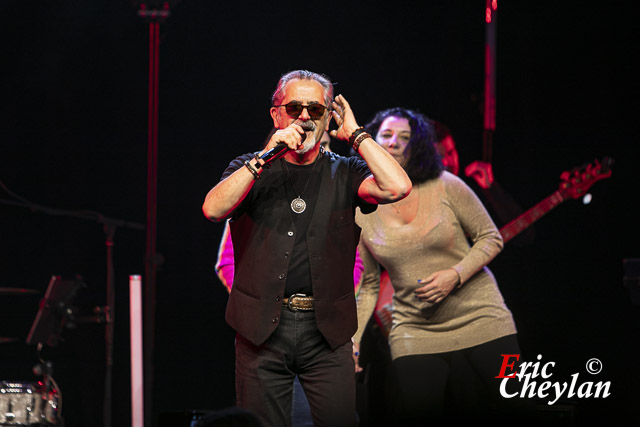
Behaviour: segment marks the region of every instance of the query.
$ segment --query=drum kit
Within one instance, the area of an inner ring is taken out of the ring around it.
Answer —
[[[52,365],[49,361],[44,363],[37,365],[38,369],[34,368],[34,372],[41,376],[42,380],[33,382],[19,381],[6,381],[0,380],[0,426],[57,426],[62,424],[60,414],[62,401],[60,391],[50,374]],[[29,289],[0,287],[0,297],[12,296],[38,295],[39,291]],[[7,344],[19,342],[24,340],[13,337],[0,337],[0,346]]]

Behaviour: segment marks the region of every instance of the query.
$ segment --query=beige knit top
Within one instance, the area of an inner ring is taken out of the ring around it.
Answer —
[[[409,355],[447,352],[466,348],[517,333],[511,313],[505,304],[494,277],[486,266],[501,250],[503,245],[501,235],[480,200],[464,182],[453,174],[444,171],[440,178],[414,186],[412,192],[418,192],[418,211],[415,219],[406,225],[391,227],[384,223],[377,212],[365,216],[358,211],[356,219],[362,230],[359,250],[365,267],[363,281],[357,297],[359,329],[353,339],[359,343],[364,329],[375,307],[379,289],[380,264],[386,269],[394,289],[393,304],[393,321],[389,339],[392,358]],[[460,276],[461,286],[454,289],[442,302],[435,304],[419,301],[412,292],[419,286],[417,280],[425,278],[434,272],[454,268]]]

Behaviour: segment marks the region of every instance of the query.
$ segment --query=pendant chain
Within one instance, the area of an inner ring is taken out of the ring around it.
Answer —
[[[285,160],[281,159],[283,163],[283,166],[287,174],[291,187],[294,193],[299,195],[291,203],[291,207],[292,211],[299,214],[303,212],[306,208],[306,203],[301,197],[306,190],[309,183],[314,172],[320,156],[324,151],[321,147],[319,152],[315,160],[311,173],[307,179],[305,186],[301,193],[297,193],[294,187],[292,178]]]

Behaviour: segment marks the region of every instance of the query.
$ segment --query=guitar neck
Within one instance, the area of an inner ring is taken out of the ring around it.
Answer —
[[[499,230],[503,238],[504,244],[519,234],[547,213],[565,200],[565,197],[561,191],[559,189],[513,220],[504,226]]]

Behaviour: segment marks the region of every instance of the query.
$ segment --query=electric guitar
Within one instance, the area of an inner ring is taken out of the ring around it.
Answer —
[[[611,167],[614,161],[610,158],[606,157],[600,162],[596,159],[593,164],[586,165],[581,168],[575,168],[570,171],[565,171],[560,175],[561,182],[558,189],[553,193],[504,226],[499,230],[503,238],[504,243],[508,242],[565,200],[585,197],[589,188],[596,182],[611,177]],[[380,278],[380,290],[374,314],[376,321],[387,338],[391,329],[392,319],[391,312],[392,304],[393,288],[386,271],[382,271]]]

